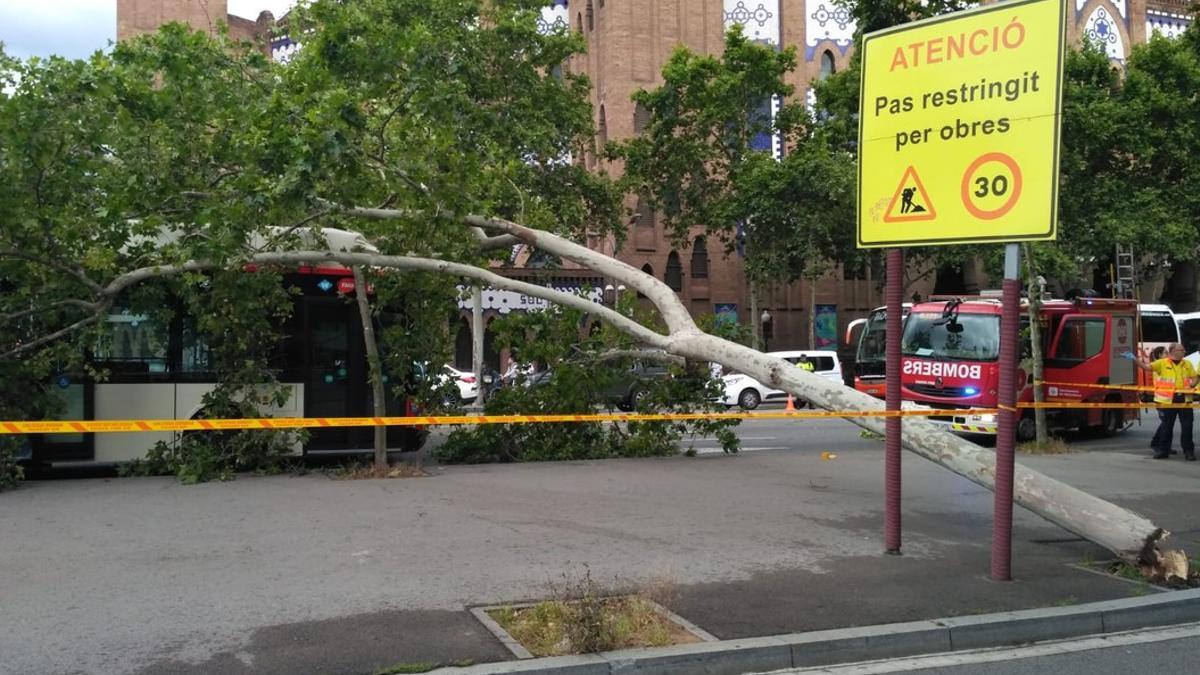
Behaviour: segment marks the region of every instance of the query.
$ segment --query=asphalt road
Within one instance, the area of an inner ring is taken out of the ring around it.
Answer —
[[[857,427],[839,420],[752,420],[741,427],[745,452],[729,457],[700,439],[697,457],[431,468],[431,478],[404,480],[333,481],[322,475],[242,477],[233,482],[183,487],[170,478],[34,481],[0,498],[0,673],[364,673],[400,662],[505,659],[505,650],[463,611],[463,607],[543,597],[587,573],[608,589],[652,585],[670,590],[669,607],[722,639],[978,613],[1129,596],[1134,587],[1065,566],[1105,553],[1024,511],[1016,512],[1015,583],[1001,586],[986,581],[992,493],[924,460],[904,455],[904,557],[881,556],[881,441],[860,438]],[[1143,461],[1151,429],[1142,427],[1113,440],[1086,441],[1087,453],[1019,459],[1034,468],[1144,513],[1171,530],[1184,548],[1199,548],[1200,463]]]

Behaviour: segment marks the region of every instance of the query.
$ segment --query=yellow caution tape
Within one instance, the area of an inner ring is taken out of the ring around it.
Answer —
[[[90,420],[0,421],[0,435],[25,434],[216,431],[259,429],[324,428],[391,426],[445,426],[491,424],[524,424],[547,423],[672,421],[734,419],[790,419],[900,417],[956,417],[1000,413],[999,408],[971,408],[967,409],[925,409],[842,411],[811,410],[768,412],[605,414],[407,416],[401,417],[281,418],[166,420]],[[1200,403],[1187,403],[1151,405],[1140,403],[1101,402],[1023,402],[1016,405],[1017,409],[1104,409],[1193,408],[1200,407]]]
[[[1097,384],[1066,383],[1058,382],[1043,382],[1042,384],[1046,386],[1052,386],[1065,387],[1073,389],[1092,389],[1115,390],[1127,391],[1154,392],[1153,386],[1147,385],[1129,385]],[[1177,393],[1200,393],[1200,387],[1192,389],[1185,388],[1177,390]]]
[[[1082,408],[1109,409],[1134,409],[1157,408],[1193,408],[1200,407],[1197,403],[1163,404],[1141,403],[1106,402],[1044,402],[1040,403],[1030,402],[1025,402],[1017,404],[1017,408],[1030,409],[1040,408],[1049,409]]]
[[[893,411],[880,410],[858,411],[834,411],[812,410],[752,413],[702,413],[516,415],[311,418],[257,418],[235,419],[157,420],[34,421],[0,421],[0,434],[110,433],[115,432],[189,431],[223,431],[227,430],[398,426],[437,426],[454,425],[605,422],[675,421],[713,419],[789,419],[877,417],[921,417],[996,413],[996,409],[973,409],[951,410],[917,409]]]

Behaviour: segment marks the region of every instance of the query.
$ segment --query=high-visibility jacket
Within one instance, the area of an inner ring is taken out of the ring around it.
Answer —
[[[802,369],[810,372],[814,372],[815,368],[814,364],[810,361],[799,361],[796,365]]]
[[[1183,360],[1177,363],[1169,358],[1163,358],[1151,363],[1153,374],[1153,390],[1155,403],[1162,404],[1172,403],[1176,393],[1190,390],[1190,383],[1196,376],[1196,372],[1190,362]],[[1191,397],[1187,394],[1184,401],[1190,401]]]

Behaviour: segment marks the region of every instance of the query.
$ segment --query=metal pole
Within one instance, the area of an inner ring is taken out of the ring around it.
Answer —
[[[899,411],[901,407],[901,333],[904,260],[903,248],[892,248],[887,251],[886,330],[885,372],[886,376],[886,410]],[[899,416],[886,417],[885,438],[885,553],[896,555],[900,554],[901,538],[901,447],[902,420]]]
[[[483,368],[484,334],[482,300],[482,287],[477,284],[472,286],[472,367],[478,393],[473,407],[481,407],[485,404],[486,392],[483,382]]]
[[[1005,271],[1002,289],[1002,314],[1000,328],[998,403],[999,410],[996,455],[994,501],[994,519],[991,556],[991,578],[996,581],[1011,581],[1011,558],[1015,433],[1018,418],[1016,408],[1016,370],[1018,363],[1018,331],[1020,306],[1019,285],[1019,244],[1007,244],[1005,252]]]

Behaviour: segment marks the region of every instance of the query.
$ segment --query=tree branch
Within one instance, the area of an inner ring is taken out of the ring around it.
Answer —
[[[352,267],[356,265],[422,271],[471,278],[497,288],[511,290],[596,315],[617,328],[646,344],[665,349],[668,342],[666,337],[605,306],[574,294],[505,277],[472,265],[428,258],[334,251],[289,251],[259,253],[246,258],[243,263],[266,265],[274,264],[291,265],[326,263],[333,262]],[[133,270],[116,277],[98,293],[106,300],[96,305],[98,313],[107,309],[112,299],[125,289],[150,279],[218,268],[217,264],[205,261],[190,261],[179,264],[154,266]],[[63,336],[86,324],[81,323],[64,329],[30,344],[21,346],[17,351],[25,351]],[[8,352],[0,356],[4,357],[18,352]]]
[[[291,251],[252,255],[246,262],[256,264],[311,264],[323,262],[334,262],[349,266],[356,265],[422,271],[470,278],[494,287],[511,290],[596,315],[643,343],[665,349],[668,342],[667,337],[649,329],[612,309],[578,295],[505,277],[472,265],[422,257],[326,251]],[[138,272],[152,274],[153,267]],[[203,263],[187,263],[187,265],[198,265]]]
[[[426,215],[417,212],[379,207],[348,207],[325,200],[317,200],[331,211],[344,215],[377,220],[401,220]],[[526,242],[521,238],[511,234],[488,236],[482,227],[476,226],[469,228],[479,243],[479,250],[483,252],[495,249],[506,248]],[[444,212],[439,216],[451,220],[456,220],[455,216],[448,212]]]
[[[504,235],[488,236],[483,229],[476,227],[470,227],[471,231],[478,241],[480,251],[486,251],[495,249],[508,248],[523,243],[522,240],[512,235]]]
[[[17,320],[40,313],[50,311],[62,307],[72,306],[77,307],[94,312],[98,307],[97,303],[76,299],[64,299],[45,306],[35,307],[17,312],[5,314],[0,314],[0,322],[9,322]]]
[[[615,349],[601,352],[578,352],[579,356],[593,361],[602,362],[623,359],[647,360],[681,366],[685,365],[687,361],[684,357],[669,353],[661,349]]]
[[[95,323],[104,317],[110,302],[99,303],[92,315],[52,333],[41,337],[27,343],[23,343],[14,348],[0,354],[0,360],[4,360],[50,343],[87,326]]]
[[[500,218],[475,215],[468,215],[458,219],[470,226],[486,231],[500,231],[536,248],[573,261],[587,268],[623,282],[651,300],[663,317],[671,333],[701,332],[674,291],[664,283],[623,262],[551,233],[531,228]],[[345,215],[381,220],[393,220],[414,217],[412,212],[393,209],[342,206],[329,202],[324,202]],[[457,218],[451,214],[446,214],[446,218]]]
[[[77,279],[95,293],[99,293],[103,290],[100,285],[88,277],[86,273],[80,268],[68,266],[60,262],[15,249],[0,249],[0,258],[7,257],[20,259],[47,266],[65,273]]]
[[[701,332],[674,291],[663,282],[625,263],[554,234],[520,225],[504,219],[473,215],[468,215],[462,219],[468,224],[486,230],[497,230],[514,236],[528,244],[542,250],[573,261],[587,268],[622,282],[649,298],[660,312],[672,334]]]
[[[265,242],[258,250],[265,250],[274,247],[281,240],[302,227],[331,213],[331,209],[327,207],[324,209],[305,217],[298,221],[289,225],[280,227],[273,235],[270,239]]]

